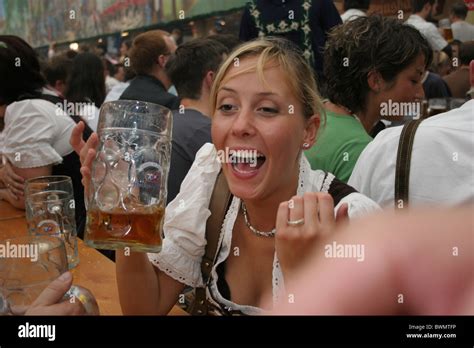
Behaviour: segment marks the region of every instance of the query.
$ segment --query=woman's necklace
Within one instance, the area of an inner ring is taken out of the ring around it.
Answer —
[[[276,228],[272,229],[272,231],[268,232],[263,232],[258,230],[251,225],[248,218],[246,206],[242,200],[241,206],[242,204],[242,210],[246,225],[255,235],[262,237],[274,237],[276,233]]]

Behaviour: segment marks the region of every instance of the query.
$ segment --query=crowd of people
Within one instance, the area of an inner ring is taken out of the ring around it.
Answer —
[[[0,35],[0,149],[4,163],[0,169],[0,198],[24,210],[23,181],[40,175],[69,175],[73,180],[78,234],[83,238],[86,212],[83,193],[89,189],[93,162],[99,141],[97,132],[100,108],[105,101],[136,100],[163,105],[173,112],[173,134],[162,252],[156,254],[115,252],[120,303],[124,314],[167,314],[187,288],[205,288],[208,315],[263,314],[275,309],[284,313],[339,314],[400,313],[391,302],[398,290],[415,294],[415,287],[422,287],[407,312],[434,314],[472,313],[472,261],[472,202],[474,198],[474,41],[473,26],[464,21],[468,9],[462,2],[453,6],[450,17],[454,41],[448,42],[431,20],[436,11],[437,0],[413,0],[412,14],[403,20],[368,13],[370,1],[345,1],[345,13],[340,17],[332,1],[275,1],[255,0],[244,9],[239,38],[231,35],[216,35],[177,42],[171,34],[162,30],[151,30],[123,43],[117,63],[95,52],[63,52],[41,62],[33,48],[19,37]],[[222,173],[231,196],[220,233],[220,244],[208,280],[200,268],[206,245],[206,221],[213,212],[209,207],[215,184]],[[59,303],[59,294],[72,282],[69,273],[55,282],[31,307],[30,314],[82,314],[77,304]],[[334,242],[364,244],[372,253],[361,268],[352,258],[332,264],[325,253],[325,245]],[[442,247],[450,248],[454,240],[468,256],[455,259],[444,272],[452,277],[429,282],[429,266],[447,259]],[[442,283],[463,298],[470,307],[454,306],[447,300],[423,313],[434,289],[430,284]],[[425,98],[462,98],[462,106],[429,118],[422,110]],[[246,149],[258,153],[256,165],[218,160],[218,151]],[[420,253],[419,271],[426,277],[416,282],[408,266],[415,259],[412,253],[402,251],[407,243],[413,248],[427,242],[433,243],[432,253]],[[408,158],[400,155],[406,125],[421,118]],[[460,212],[440,214],[442,223],[431,222],[430,217],[439,215],[435,209],[417,212],[417,208],[427,206],[459,207]],[[397,192],[399,167],[409,168],[405,197],[400,201]],[[292,307],[288,303],[288,294],[300,293],[306,304]],[[425,223],[436,228],[440,239],[431,242],[430,233],[421,233]],[[409,280],[399,290],[394,279],[404,273]],[[381,210],[409,210],[402,215],[380,214]],[[376,291],[382,294],[369,307],[363,305]],[[460,228],[454,231],[449,222],[456,222]],[[454,268],[460,270],[456,278],[451,272]],[[398,251],[387,253],[392,244]],[[358,274],[365,285],[359,288]]]

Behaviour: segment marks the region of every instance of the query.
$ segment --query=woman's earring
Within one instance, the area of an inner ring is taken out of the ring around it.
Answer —
[[[307,143],[303,143],[303,147],[304,149],[308,149],[309,148],[309,144]]]

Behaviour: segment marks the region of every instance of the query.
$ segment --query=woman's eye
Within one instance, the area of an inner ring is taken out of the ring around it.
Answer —
[[[224,104],[220,106],[219,105],[218,110],[225,112],[229,112],[234,110],[237,108],[233,105],[229,104]]]
[[[278,109],[270,107],[262,107],[257,110],[261,111],[266,114],[276,114],[280,111]]]

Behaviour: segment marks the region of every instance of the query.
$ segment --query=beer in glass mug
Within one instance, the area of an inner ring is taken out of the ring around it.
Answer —
[[[92,168],[90,188],[87,194],[88,198],[87,221],[85,233],[85,243],[99,249],[121,249],[127,247],[132,251],[157,252],[161,251],[163,222],[167,192],[167,180],[171,155],[172,115],[169,109],[159,105],[140,101],[121,100],[103,104],[101,108],[98,127],[99,144]]]

